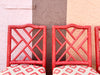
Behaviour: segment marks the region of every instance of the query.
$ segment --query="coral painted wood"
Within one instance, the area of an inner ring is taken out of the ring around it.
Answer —
[[[9,65],[18,64],[35,64],[42,65],[45,69],[46,67],[46,26],[42,25],[40,26],[31,24],[27,24],[25,25],[9,25],[8,28],[8,43],[7,47],[8,45],[7,50],[7,67],[11,66]]]

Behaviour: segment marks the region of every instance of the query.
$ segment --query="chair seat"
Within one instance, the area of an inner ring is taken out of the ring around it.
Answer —
[[[17,65],[15,66],[7,67],[6,69],[0,72],[0,75],[46,75],[46,72],[44,67],[33,65]]]
[[[63,66],[55,67],[53,70],[53,75],[100,75],[91,67],[84,66],[74,65],[66,65],[68,66]]]

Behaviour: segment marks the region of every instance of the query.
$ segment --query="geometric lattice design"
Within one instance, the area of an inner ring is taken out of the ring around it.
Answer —
[[[46,65],[46,26],[40,26],[29,24],[25,25],[10,25],[8,28],[8,45],[7,60],[7,66],[10,66],[12,64],[38,64],[43,66],[44,68]]]
[[[0,72],[0,75],[46,75],[46,73],[45,68],[40,66],[34,65],[17,65],[9,67],[8,67],[4,70]]]
[[[100,74],[95,71],[92,67],[85,66],[81,65],[83,66],[79,65],[70,65],[64,66],[65,65],[58,67],[54,68],[53,73],[53,75],[100,75]]]
[[[61,26],[53,26],[52,35],[52,48],[53,46],[52,52],[53,56],[52,54],[52,68],[53,68],[58,65],[72,64],[72,65],[76,64],[80,65],[81,64],[91,66],[91,27],[89,26],[81,26],[73,24],[69,24],[71,25]],[[65,57],[67,58],[65,60],[61,60]],[[59,37],[62,37],[62,39],[59,39]],[[65,50],[64,48],[65,46]]]
[[[96,26],[95,29],[95,44],[96,56],[96,69],[100,74],[100,26]]]

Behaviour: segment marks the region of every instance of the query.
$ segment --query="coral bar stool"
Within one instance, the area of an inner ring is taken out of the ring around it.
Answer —
[[[71,24],[63,26],[54,25],[52,28],[52,67],[53,75],[99,75],[91,66],[91,62],[92,58],[91,53],[92,52],[91,47],[91,26],[82,26],[74,24]],[[60,36],[61,38],[61,39],[59,38]]]
[[[46,75],[46,69],[45,71],[46,67],[46,26],[41,25],[41,26],[29,24],[25,24],[27,25],[9,25],[8,28],[8,37],[7,58],[7,68],[4,70],[0,72],[0,75]]]

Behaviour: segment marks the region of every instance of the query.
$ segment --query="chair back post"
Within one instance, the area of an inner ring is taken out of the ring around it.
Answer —
[[[88,56],[89,66],[92,67],[92,54],[91,41],[91,26],[86,27],[88,28],[88,32],[87,30],[88,34],[87,33],[88,37],[88,53],[89,55]]]
[[[97,72],[99,72],[100,74],[100,67],[99,69],[100,65],[100,53],[99,46],[100,48],[99,43],[100,39],[99,36],[100,26],[96,26],[95,29],[95,51],[96,55],[95,53],[96,57],[96,68]]]
[[[55,66],[56,58],[56,54],[54,53],[56,53],[55,49],[56,51],[56,47],[55,43],[56,45],[55,38],[55,26],[53,26],[52,29],[52,60],[53,58],[52,63],[52,71],[53,69],[56,65]]]
[[[46,70],[46,26],[44,26],[43,35],[44,33],[43,44],[43,68],[44,66]]]
[[[9,50],[11,50],[11,29],[9,25],[8,28],[8,33],[7,37],[8,35],[7,42],[7,67],[11,65],[10,64],[11,58],[10,59],[11,55],[9,54],[11,54]]]

